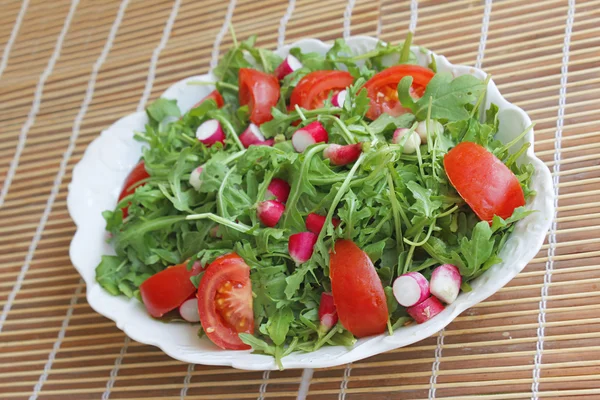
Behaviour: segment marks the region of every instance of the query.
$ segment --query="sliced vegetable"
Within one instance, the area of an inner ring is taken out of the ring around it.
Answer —
[[[250,278],[250,267],[235,253],[231,253],[218,258],[209,265],[201,279],[198,289],[198,310],[203,330],[211,341],[223,349],[240,350],[251,349],[248,345],[243,343],[239,337],[239,333],[254,334],[254,322],[252,296],[252,290]]]
[[[239,137],[241,142],[246,149],[252,145],[256,145],[260,146],[261,145],[271,146],[275,143],[273,139],[266,140],[262,134],[259,127],[252,122],[246,129]]]
[[[426,278],[420,272],[410,272],[396,278],[393,284],[393,294],[399,304],[405,307],[410,307],[418,304],[422,302],[430,296],[430,285]]]
[[[288,55],[282,62],[275,70],[275,75],[277,79],[282,80],[288,75],[298,69],[302,68],[302,64],[297,58],[292,55]]]
[[[286,202],[289,196],[290,190],[290,185],[285,180],[278,178],[273,178],[268,186],[267,191],[267,200],[273,199],[278,201],[282,203]]]
[[[146,279],[140,286],[140,293],[144,304],[150,315],[156,318],[160,318],[166,313],[178,307],[197,290],[190,280],[192,272],[188,271],[186,263],[181,265],[172,266]]]
[[[420,136],[414,131],[411,132],[410,129],[404,128],[399,128],[394,131],[392,141],[395,145],[404,142],[404,147],[403,145],[402,152],[405,154],[410,154],[415,153],[416,149],[420,146],[421,142]],[[404,141],[404,138],[407,134],[411,135]]]
[[[455,301],[459,293],[462,282],[462,278],[458,269],[456,266],[449,264],[444,264],[434,269],[431,276],[430,285],[431,293],[446,304],[450,304]]]
[[[345,90],[343,90],[341,91],[332,97],[332,105],[336,106],[337,107],[343,107],[347,93],[347,91]]]
[[[250,119],[254,124],[259,125],[272,119],[271,110],[277,103],[280,93],[280,88],[279,83],[276,77],[257,70],[242,67],[239,71],[239,101],[240,105],[248,105],[250,115]]]
[[[323,155],[324,158],[329,159],[332,165],[340,166],[349,164],[355,162],[359,157],[362,151],[362,144],[360,143],[345,145],[331,144],[324,150]]]
[[[199,190],[202,185],[201,175],[203,170],[203,165],[201,165],[194,169],[190,175],[189,182],[192,187],[197,190]]]
[[[183,302],[179,307],[179,313],[183,319],[189,322],[199,322],[200,318],[198,310],[198,302],[196,296]]]
[[[416,65],[404,64],[390,67],[376,74],[363,85],[367,90],[371,105],[366,115],[369,119],[374,120],[378,118],[381,114],[386,113],[392,116],[397,116],[411,111],[403,108],[398,99],[397,87],[402,78],[406,76],[413,76],[413,82],[411,88],[411,95],[419,99],[425,91],[427,85],[434,75],[434,72],[427,68]]]
[[[444,131],[444,128],[442,124],[436,120],[429,120],[429,127],[430,133],[433,137],[441,135]],[[422,144],[427,142],[427,120],[419,122],[415,130],[415,131],[420,137]]]
[[[343,326],[355,336],[362,337],[383,333],[386,329],[388,317],[388,309],[382,284],[373,264],[367,254],[351,241],[342,239],[335,242],[334,250],[330,254],[330,276],[333,296],[339,318]]]
[[[305,109],[314,109],[322,107],[325,101],[331,94],[335,95],[340,91],[345,89],[352,84],[354,80],[352,76],[349,72],[344,71],[326,70],[315,71],[308,74],[302,78],[292,92],[290,99],[290,107],[292,108],[297,105]]]
[[[321,295],[318,312],[320,324],[320,329],[322,332],[326,332],[330,330],[337,323],[338,319],[337,311],[335,305],[333,296],[331,293],[323,292]]]
[[[310,232],[299,232],[290,236],[288,243],[288,251],[290,256],[296,264],[301,264],[309,260],[312,256],[313,252],[317,239],[317,234]]]
[[[462,142],[448,152],[444,157],[443,163],[449,180],[460,195],[480,219],[491,223],[494,215],[506,219],[510,217],[516,208],[525,205],[524,193],[518,179],[508,167],[493,154],[482,146],[471,142]]]
[[[279,221],[285,210],[285,206],[278,201],[274,200],[268,200],[262,202],[258,204],[257,211],[257,215],[259,219],[264,225],[268,227],[272,227],[276,226]]]
[[[138,184],[139,182],[150,177],[150,176],[146,170],[144,160],[142,160],[136,164],[132,170],[126,178],[121,191],[118,198],[118,203],[124,198],[134,193],[137,187],[142,186],[144,183]],[[123,218],[124,220],[128,215],[128,206],[122,208]]]
[[[208,147],[213,145],[218,142],[224,143],[226,137],[224,132],[219,121],[215,119],[211,119],[204,122],[197,128],[196,135],[197,139]]]
[[[444,310],[444,306],[436,297],[432,296],[424,301],[412,307],[407,308],[408,314],[419,324],[426,322],[443,311]]]
[[[298,152],[302,152],[308,147],[316,143],[324,142],[328,142],[328,134],[322,124],[318,121],[314,121],[306,126],[295,131],[292,137],[292,142],[294,149]]]
[[[326,221],[326,217],[315,213],[309,213],[306,219],[306,227],[309,231],[314,233],[318,235],[321,231]],[[337,228],[341,222],[338,218],[332,217],[332,224]]]

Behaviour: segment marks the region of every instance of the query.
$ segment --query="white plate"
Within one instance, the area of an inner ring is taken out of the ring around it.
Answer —
[[[219,349],[206,338],[200,339],[196,336],[197,327],[178,323],[165,324],[151,318],[138,300],[112,296],[95,281],[95,269],[103,254],[115,254],[106,241],[105,222],[101,215],[102,211],[114,208],[123,180],[141,155],[141,144],[133,139],[133,131],[143,131],[148,116],[142,112],[137,112],[121,119],[107,129],[89,145],[83,157],[74,169],[72,181],[69,186],[68,209],[78,229],[70,245],[70,259],[87,284],[87,300],[93,309],[116,322],[117,326],[133,339],[139,342],[157,346],[170,356],[181,361],[199,364],[232,366],[239,369],[257,370],[276,369],[273,358],[244,351],[228,351]],[[313,353],[295,353],[283,359],[284,368],[316,368],[336,366],[361,359],[423,340],[445,327],[460,313],[492,295],[518,274],[536,254],[542,245],[553,215],[553,199],[551,175],[544,163],[534,156],[533,148],[533,130],[523,139],[532,143],[522,161],[531,163],[536,167],[531,186],[538,194],[526,204],[529,209],[539,210],[519,222],[499,255],[503,260],[471,283],[473,290],[469,293],[461,293],[457,300],[440,314],[426,323],[399,328],[391,337],[386,334],[358,340],[354,348],[336,347],[325,347]],[[502,97],[494,82],[490,81],[487,92],[486,109],[492,102],[499,107],[500,130],[497,138],[507,143],[532,122],[523,110],[511,104]],[[186,111],[215,88],[208,86],[193,86],[186,83],[193,80],[215,81],[210,74],[188,78],[176,83],[165,92],[162,97],[176,99],[181,110]],[[452,65],[446,58],[432,53],[424,54],[413,48],[421,64],[426,66],[435,56],[438,71],[449,71],[456,75],[471,74],[484,80],[486,73],[473,67]],[[287,55],[291,47],[299,47],[304,51],[325,52],[332,46],[315,39],[305,39],[284,47],[277,52],[282,56]],[[359,36],[350,38],[346,41],[356,54],[365,53],[376,46],[377,40],[370,37]]]

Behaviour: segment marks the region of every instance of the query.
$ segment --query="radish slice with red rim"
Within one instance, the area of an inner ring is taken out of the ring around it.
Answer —
[[[422,302],[430,296],[430,292],[429,283],[425,277],[418,272],[410,272],[396,278],[393,284],[393,294],[399,304],[405,307],[410,307],[418,304]]]
[[[199,126],[196,132],[196,138],[208,147],[213,145],[218,142],[224,143],[225,139],[225,134],[221,126],[219,121],[215,119],[211,119],[206,121]]]
[[[179,308],[179,313],[183,319],[189,322],[199,322],[200,318],[198,310],[198,301],[195,297],[187,300],[182,303]]]

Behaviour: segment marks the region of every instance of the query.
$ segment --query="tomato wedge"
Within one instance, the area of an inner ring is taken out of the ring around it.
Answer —
[[[250,349],[251,347],[243,343],[237,333],[254,333],[254,323],[250,269],[243,259],[235,253],[231,253],[218,258],[209,265],[202,278],[198,290],[198,305],[201,324],[205,332],[211,341],[223,349],[242,350]]]
[[[444,158],[444,165],[446,173],[451,183],[460,195],[481,220],[491,222],[495,214],[504,219],[510,217],[516,208],[525,205],[525,200],[522,188],[517,178],[509,168],[493,154],[483,147],[475,143],[469,142],[462,142],[448,152]]]
[[[197,290],[190,280],[190,277],[195,273],[192,271],[188,271],[186,263],[178,265],[169,267],[145,280],[140,286],[140,291],[144,305],[152,316],[157,318],[161,317],[166,313],[178,307]]]
[[[335,95],[340,91],[345,89],[352,84],[354,80],[352,76],[349,72],[344,71],[326,70],[315,71],[308,74],[300,80],[292,92],[290,99],[290,107],[292,110],[296,104],[305,109],[314,109],[322,107],[324,102],[330,94]]]
[[[434,75],[434,71],[421,66],[404,64],[390,67],[376,74],[363,85],[367,90],[371,105],[366,115],[369,119],[374,120],[382,114],[386,113],[393,116],[397,116],[405,113],[410,110],[405,109],[398,100],[397,87],[401,79],[406,76],[413,76],[413,82],[411,88],[411,97],[420,98],[424,93],[427,85]]]
[[[385,331],[388,318],[388,309],[385,295],[381,281],[378,276],[374,266],[367,254],[351,241],[347,240],[339,240],[335,243],[334,250],[330,255],[330,274],[333,296],[339,319],[344,327],[358,338],[382,333]]]
[[[217,105],[218,109],[219,108],[223,107],[224,103],[224,100],[221,94],[216,89],[210,93],[205,97],[193,106],[192,108],[196,108],[197,107],[205,101],[210,99],[214,100]]]
[[[132,170],[126,178],[124,183],[120,194],[118,198],[118,203],[124,198],[134,193],[136,188],[143,185],[137,183],[142,180],[150,177],[145,168],[144,160],[142,160],[137,164],[136,164]],[[126,218],[128,215],[128,206],[122,208],[123,218]]]
[[[250,119],[254,124],[259,125],[272,119],[271,110],[277,103],[280,93],[280,87],[278,79],[275,76],[267,74],[257,70],[242,67],[239,71],[239,101],[240,105],[248,105],[250,115]]]

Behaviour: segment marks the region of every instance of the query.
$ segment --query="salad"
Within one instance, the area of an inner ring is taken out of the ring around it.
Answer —
[[[352,346],[357,338],[392,332],[404,325],[429,321],[455,300],[461,291],[470,291],[469,283],[501,260],[498,255],[516,223],[530,213],[524,206],[533,191],[529,188],[533,166],[516,162],[530,143],[510,152],[531,127],[506,144],[495,138],[499,125],[497,106],[483,107],[488,80],[437,72],[434,58],[428,67],[417,66],[410,36],[400,45],[380,44],[366,54],[354,55],[343,40],[337,40],[326,54],[306,53],[295,47],[284,60],[272,52],[255,46],[255,37],[233,44],[214,71],[216,89],[183,115],[174,100],[158,99],[146,109],[149,119],[144,131],[135,133],[135,138],[146,143],[141,160],[126,178],[115,209],[103,213],[116,255],[105,255],[96,269],[96,280],[109,293],[141,300],[151,316],[170,323],[183,320],[200,324],[198,333],[224,349],[253,351],[274,356],[277,361],[294,351],[311,352],[328,345]]]

